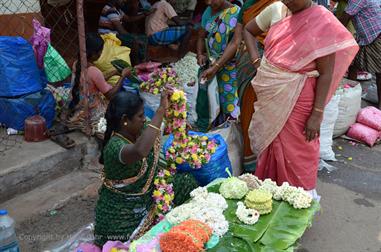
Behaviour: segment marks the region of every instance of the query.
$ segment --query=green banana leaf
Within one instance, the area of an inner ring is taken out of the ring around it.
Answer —
[[[315,200],[309,209],[295,209],[286,202],[280,201],[273,201],[273,209],[271,213],[266,215],[262,215],[259,220],[255,225],[246,225],[239,221],[235,214],[238,200],[227,200],[228,208],[224,213],[225,217],[229,222],[229,233],[222,238],[217,246],[209,251],[216,251],[220,252],[227,251],[251,251],[256,252],[275,251],[292,251],[297,241],[311,224],[314,215],[320,208],[319,204]],[[207,188],[211,192],[219,192],[219,184]]]
[[[111,61],[111,64],[120,72],[122,72],[124,68],[126,68],[130,69],[131,73],[131,75],[129,79],[134,83],[138,83],[140,84],[142,82],[138,77],[136,73],[135,67],[134,69],[128,62],[127,62],[123,60],[119,59]]]

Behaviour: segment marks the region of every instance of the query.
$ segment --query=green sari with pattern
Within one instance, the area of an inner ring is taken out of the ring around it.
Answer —
[[[155,205],[152,196],[154,188],[153,182],[158,170],[159,166],[165,166],[166,162],[160,154],[161,147],[159,137],[157,140],[153,149],[148,157],[131,165],[127,165],[120,162],[120,153],[123,147],[131,142],[116,133],[109,141],[104,149],[104,168],[102,177],[103,183],[99,191],[99,198],[95,210],[96,214],[95,221],[95,242],[99,247],[110,240],[115,240],[125,242],[137,239],[147,231],[154,224],[155,214]],[[198,186],[192,175],[188,174],[176,174],[173,182],[175,194],[174,204],[181,204],[187,200],[191,191]]]

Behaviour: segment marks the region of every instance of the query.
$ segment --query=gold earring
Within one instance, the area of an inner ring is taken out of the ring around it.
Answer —
[[[124,122],[124,126],[127,126],[129,124],[126,122]]]

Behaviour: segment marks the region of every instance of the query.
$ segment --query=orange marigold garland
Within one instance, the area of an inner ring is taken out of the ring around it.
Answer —
[[[212,229],[204,223],[196,220],[188,220],[183,222],[177,226],[173,227],[168,233],[162,235],[160,239],[160,247],[163,252],[179,252],[177,251],[186,252],[197,252],[204,251],[204,244],[209,241],[212,234]]]

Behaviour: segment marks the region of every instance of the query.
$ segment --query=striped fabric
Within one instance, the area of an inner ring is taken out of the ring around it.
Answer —
[[[116,8],[111,6],[112,5],[107,4],[102,10],[98,26],[98,32],[101,34],[113,33],[117,34],[118,32],[114,26],[113,22],[118,21],[116,22],[121,22],[121,20],[124,14],[121,10],[117,10]]]
[[[360,46],[360,49],[353,63],[356,68],[372,73],[381,73],[381,36],[379,36],[374,42],[369,45],[364,46]]]
[[[148,40],[151,45],[168,45],[173,44],[177,42],[180,42],[186,34],[187,32],[187,27],[185,26],[177,26],[173,27],[170,27],[162,31],[154,33],[154,34],[150,36]]]

